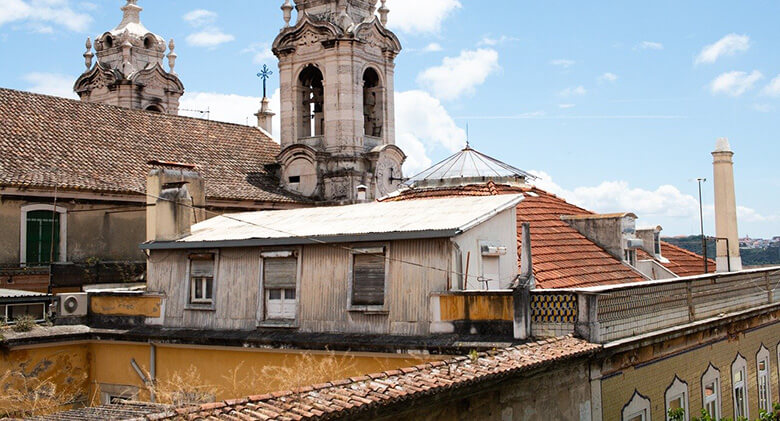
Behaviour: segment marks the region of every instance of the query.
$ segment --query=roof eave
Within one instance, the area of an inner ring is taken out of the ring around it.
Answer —
[[[450,238],[464,232],[460,229],[442,229],[440,230],[433,230],[406,232],[372,233],[303,237],[269,238],[261,238],[237,240],[203,241],[155,241],[140,244],[141,250],[166,250],[227,248],[300,245],[363,242],[445,238]]]

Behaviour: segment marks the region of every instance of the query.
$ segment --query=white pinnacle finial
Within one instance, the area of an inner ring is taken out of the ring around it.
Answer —
[[[169,48],[170,50],[168,55],[167,55],[169,67],[170,69],[170,73],[174,75],[176,74],[174,70],[175,66],[176,59],[178,55],[174,52],[175,46],[174,39],[172,38],[169,43]]]
[[[137,5],[137,0],[127,0],[127,3],[119,10],[123,10],[123,17],[122,21],[118,27],[123,27],[131,23],[140,24],[140,13],[143,9]]]
[[[381,6],[378,10],[378,11],[380,15],[380,21],[384,27],[387,25],[389,9],[386,6],[386,0],[381,0]]]
[[[85,45],[86,49],[86,51],[84,54],[86,68],[89,69],[92,67],[92,59],[95,55],[91,52],[92,46],[92,42],[90,37],[87,37]]]
[[[717,139],[716,145],[715,152],[731,152],[731,150],[728,138],[724,137],[722,137]]]
[[[281,7],[281,8],[283,12],[283,18],[285,22],[285,27],[289,27],[292,15],[293,6],[291,5],[290,0],[285,0],[284,4]]]

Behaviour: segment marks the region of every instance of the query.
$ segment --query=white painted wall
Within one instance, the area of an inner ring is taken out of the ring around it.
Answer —
[[[483,290],[487,287],[484,283],[477,280],[476,276],[482,275],[483,259],[481,252],[481,242],[490,242],[507,248],[507,253],[499,257],[500,282],[496,285],[491,282],[490,289],[505,289],[509,287],[518,271],[517,240],[517,230],[516,207],[511,207],[453,239],[456,244],[460,247],[463,272],[468,272],[468,279],[465,283],[465,289],[478,290]],[[466,265],[467,258],[469,262],[468,270]]]

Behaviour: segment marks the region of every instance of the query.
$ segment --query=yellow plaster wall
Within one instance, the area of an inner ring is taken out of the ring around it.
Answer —
[[[511,296],[505,295],[443,295],[439,297],[440,303],[441,321],[470,320],[477,321],[484,320],[498,320],[513,321],[513,301]]]
[[[127,316],[144,316],[154,318],[160,318],[162,297],[156,296],[106,296],[94,295],[90,297],[90,312],[95,314],[104,315]]]
[[[221,400],[279,390],[289,381],[290,371],[262,368],[267,367],[292,367],[300,378],[294,380],[311,384],[416,365],[422,362],[442,357],[417,357],[408,355],[353,353],[348,358],[342,353],[316,351],[268,350],[231,347],[215,347],[175,345],[156,345],[156,371],[158,383],[165,384],[178,375],[185,380],[194,366],[200,382],[216,389],[216,399]],[[133,358],[144,373],[150,372],[150,344],[103,341],[93,341],[75,344],[53,344],[10,350],[6,355],[0,355],[0,374],[10,370],[23,373],[27,376],[44,376],[59,385],[74,385],[80,392],[84,403],[100,403],[100,385],[133,386],[139,388],[139,399],[149,398],[142,381],[131,365]],[[328,364],[322,360],[334,359]],[[0,384],[3,389],[7,384]],[[321,370],[315,367],[326,367]]]
[[[762,344],[769,348],[772,402],[779,402],[778,361],[777,346],[780,339],[780,323],[769,326],[739,334],[733,337],[636,368],[628,368],[603,381],[601,387],[603,410],[603,420],[620,420],[622,409],[630,400],[635,390],[651,400],[651,414],[653,420],[665,420],[665,391],[672,383],[676,375],[688,384],[689,407],[693,415],[698,416],[702,407],[701,377],[707,369],[710,362],[720,370],[721,400],[721,416],[734,418],[731,373],[731,365],[739,352],[746,359],[749,411],[750,419],[757,419],[759,415],[757,389],[756,355]]]

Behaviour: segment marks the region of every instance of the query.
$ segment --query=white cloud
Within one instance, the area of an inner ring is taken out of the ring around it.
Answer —
[[[488,36],[483,37],[477,44],[479,46],[494,46],[510,42],[520,41],[520,38],[503,35],[501,37],[495,38]]]
[[[0,26],[7,23],[18,22],[31,24],[34,31],[37,28],[45,28],[47,24],[51,24],[61,26],[69,30],[77,32],[85,32],[92,21],[92,17],[85,13],[76,12],[71,8],[70,1],[66,0],[3,0],[0,3]]]
[[[584,87],[580,85],[581,86],[571,87],[567,88],[559,92],[559,96],[565,97],[576,96],[580,96],[584,95],[588,92],[587,91]]]
[[[72,99],[79,99],[72,88],[75,81],[74,77],[65,74],[36,72],[27,74],[22,78],[32,85],[26,89],[32,92],[49,95],[57,96]]]
[[[758,104],[758,103],[753,105],[753,109],[756,111],[760,112],[765,113],[771,112],[774,108],[769,104]]]
[[[241,52],[244,53],[249,53],[253,54],[253,64],[267,64],[270,60],[275,62],[276,58],[272,51],[271,52],[270,44],[266,42],[260,42],[251,44]]]
[[[565,69],[570,67],[574,65],[576,62],[572,60],[564,59],[555,59],[557,60],[553,60],[549,63],[555,66],[560,67]]]
[[[572,108],[576,106],[576,104],[559,104],[558,107],[562,109],[567,109]]]
[[[691,195],[682,193],[678,188],[670,185],[663,185],[654,190],[649,190],[630,187],[627,181],[605,181],[596,186],[585,186],[572,189],[566,189],[555,183],[549,175],[542,171],[529,171],[540,178],[534,182],[536,186],[544,190],[557,195],[572,203],[587,209],[602,213],[617,212],[634,212],[641,218],[651,224],[653,219],[661,217],[688,218],[698,216],[698,200]]]
[[[765,215],[761,214],[757,211],[755,209],[743,206],[737,206],[737,214],[740,221],[751,222],[776,222],[780,221],[780,214],[770,215]]]
[[[396,120],[396,142],[409,157],[404,166],[404,174],[411,176],[429,167],[432,163],[426,152],[438,147],[442,147],[449,152],[454,152],[464,147],[466,142],[466,134],[464,130],[456,125],[454,121],[440,101],[426,92],[417,90],[397,92],[395,96]]]
[[[255,114],[259,110],[261,98],[257,97],[228,94],[201,92],[187,92],[180,100],[180,115],[192,117],[252,126],[256,126],[257,122]],[[276,89],[270,100],[271,110],[276,113],[272,120],[274,138],[278,138],[279,130],[280,90]]]
[[[664,49],[664,45],[662,43],[649,41],[642,41],[642,42],[638,44],[635,48],[636,49],[645,49],[658,50],[662,50]]]
[[[187,43],[193,46],[200,47],[213,48],[220,45],[234,40],[235,38],[233,35],[224,33],[219,28],[207,28],[205,30],[188,35],[186,39]]]
[[[443,50],[442,46],[439,43],[433,42],[431,43],[430,43],[422,49],[420,50],[423,52],[427,52],[425,53],[432,52],[439,52]]]
[[[184,20],[194,26],[199,27],[208,24],[213,23],[216,19],[218,15],[214,12],[208,10],[202,9],[197,9],[187,13],[183,17]]]
[[[388,6],[390,10],[388,21],[389,27],[409,34],[426,33],[436,33],[440,31],[443,21],[448,17],[456,10],[462,7],[461,3],[457,0],[392,0]]]
[[[768,85],[762,90],[762,94],[765,95],[775,97],[780,97],[780,75],[778,75],[772,79]]]
[[[600,76],[598,80],[602,82],[613,82],[617,80],[618,76],[615,74],[610,72],[606,72]]]
[[[483,84],[489,75],[501,69],[498,63],[499,56],[497,51],[490,49],[478,49],[476,50],[463,50],[458,57],[445,57],[441,65],[427,69],[418,75],[417,82],[438,98],[444,100],[452,100],[466,94],[472,94],[477,86]]]
[[[233,41],[235,37],[222,31],[219,27],[212,25],[218,17],[217,13],[203,9],[197,9],[184,14],[183,19],[195,28],[201,28],[201,30],[187,36],[186,40],[188,44],[197,47],[214,48],[222,44]]]
[[[703,63],[713,63],[719,58],[723,56],[732,56],[739,52],[747,51],[750,46],[750,40],[749,36],[732,33],[725,36],[716,42],[704,47],[697,57],[695,61],[696,64]]]
[[[736,97],[741,95],[754,87],[754,85],[764,76],[758,71],[756,70],[749,74],[741,71],[734,71],[721,74],[712,81],[710,85],[710,89],[713,94],[724,94]]]

